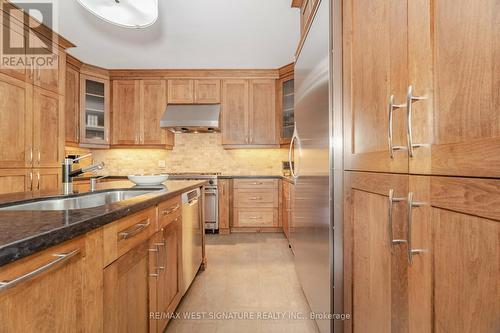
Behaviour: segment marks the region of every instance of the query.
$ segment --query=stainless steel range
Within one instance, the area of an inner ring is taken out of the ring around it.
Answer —
[[[204,210],[204,216],[205,230],[213,233],[217,232],[219,228],[218,219],[218,193],[217,178],[220,173],[169,173],[169,180],[208,180],[209,184],[204,187],[205,191]]]

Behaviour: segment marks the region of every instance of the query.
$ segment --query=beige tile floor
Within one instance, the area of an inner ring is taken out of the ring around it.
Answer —
[[[166,333],[222,333],[227,332],[247,333],[281,333],[318,333],[316,323],[307,319],[298,319],[300,315],[307,317],[310,310],[297,278],[290,249],[283,234],[232,234],[230,235],[207,235],[207,251],[208,265],[207,270],[199,273],[177,310],[182,318],[171,321],[167,328]],[[201,316],[200,312],[207,312],[204,319],[189,320],[184,317],[193,313]],[[260,316],[271,315],[277,316],[282,312],[284,317],[273,319],[256,318]],[[218,320],[213,318],[211,314],[228,316],[235,319]],[[244,316],[254,316],[254,318],[245,320]]]

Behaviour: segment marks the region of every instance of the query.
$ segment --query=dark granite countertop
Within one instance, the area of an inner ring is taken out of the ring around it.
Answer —
[[[253,179],[280,179],[283,177],[279,175],[219,175],[218,178],[221,179],[248,179],[246,178]]]
[[[165,182],[161,190],[148,194],[102,206],[92,208],[62,211],[0,211],[0,266],[4,265],[63,242],[84,234],[92,230],[119,219],[157,204],[179,194],[204,185],[207,181],[180,181],[175,180]],[[5,195],[0,195],[0,208],[18,201],[31,201],[42,198],[48,198],[61,195],[54,192],[43,192],[39,194],[31,193],[20,193]],[[128,189],[134,187],[134,184],[128,181],[100,182],[97,191],[113,189]]]

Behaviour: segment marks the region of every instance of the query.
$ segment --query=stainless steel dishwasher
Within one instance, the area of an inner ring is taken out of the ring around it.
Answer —
[[[202,246],[204,227],[203,229],[201,217],[202,213],[201,211],[202,207],[200,201],[201,192],[200,189],[196,189],[182,194],[182,247],[183,293],[186,292],[194,279],[202,263]]]

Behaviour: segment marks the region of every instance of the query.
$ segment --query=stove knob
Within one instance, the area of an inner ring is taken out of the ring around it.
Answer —
[[[209,184],[212,185],[214,184],[214,181],[213,180],[209,180]]]

